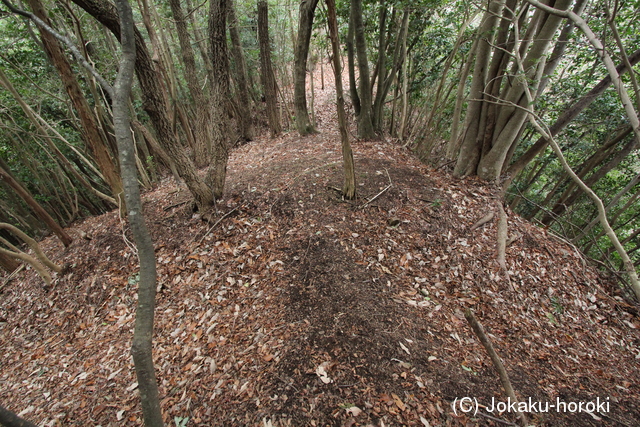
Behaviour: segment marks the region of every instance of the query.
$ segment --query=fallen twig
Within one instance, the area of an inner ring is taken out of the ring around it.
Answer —
[[[489,355],[499,375],[503,387],[508,397],[515,402],[517,407],[518,400],[513,389],[505,368],[500,358],[496,352],[488,336],[486,335],[482,326],[477,320],[472,310],[468,308],[465,312],[465,317],[476,335]],[[522,412],[518,411],[518,415],[524,427],[528,424],[526,415]]]
[[[389,184],[381,191],[358,208],[362,209],[378,198],[387,191],[393,186],[388,170],[384,169],[387,174],[389,180]]]
[[[230,215],[241,207],[242,206],[238,206],[233,209],[225,214],[220,218],[207,230],[198,243],[199,246],[202,242],[211,231],[221,222]],[[192,241],[192,242],[195,241],[195,237]]]
[[[178,202],[168,206],[164,207],[163,209],[165,212],[168,211],[173,208],[176,207],[183,205],[189,202],[191,200],[186,200],[184,201]]]
[[[10,282],[14,279],[17,274],[25,268],[25,264],[20,264],[20,266],[6,277],[3,281],[2,285],[0,285],[0,291]]]

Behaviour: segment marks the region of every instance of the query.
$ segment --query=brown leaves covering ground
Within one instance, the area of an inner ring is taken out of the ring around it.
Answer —
[[[496,261],[496,220],[472,231],[475,222],[497,206],[491,189],[472,179],[458,180],[418,163],[406,150],[390,142],[354,142],[359,200],[344,202],[336,190],[342,183],[339,138],[331,127],[335,113],[330,104],[318,112],[322,133],[301,139],[292,133],[276,139],[261,138],[232,152],[227,193],[210,224],[188,211],[188,194],[169,179],[144,196],[147,220],[156,245],[159,283],[154,353],[166,425],[188,416],[192,426],[426,426],[502,425],[517,421],[513,413],[455,414],[450,403],[467,395],[485,405],[506,399],[493,366],[463,317],[464,308],[473,308],[503,359],[519,397],[545,402],[607,400],[610,412],[591,414],[550,413],[529,415],[533,424],[552,426],[639,425],[640,334],[637,308],[627,302],[616,287],[599,276],[572,247],[510,213],[509,235],[522,234],[506,251],[511,288]],[[69,230],[76,241],[65,251],[54,237],[41,244],[56,262],[73,264],[71,270],[46,291],[33,271],[24,272],[2,288],[0,299],[0,403],[42,426],[134,426],[143,424],[129,349],[135,315],[137,261],[116,212],[75,224]],[[91,241],[80,238],[80,231],[92,236]]]

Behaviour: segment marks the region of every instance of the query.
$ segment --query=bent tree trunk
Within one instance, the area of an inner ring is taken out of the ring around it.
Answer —
[[[309,134],[315,131],[310,121],[307,108],[306,93],[306,85],[307,61],[311,36],[314,13],[319,0],[302,0],[300,4],[298,35],[295,52],[295,59],[294,104],[297,129],[301,136]]]
[[[157,135],[159,143],[175,163],[178,173],[188,187],[200,209],[205,209],[214,205],[213,192],[197,174],[193,163],[175,136],[166,108],[166,104],[159,80],[159,75],[156,71],[141,33],[134,27],[136,54],[135,69],[140,85],[144,101],[143,107],[149,116]],[[111,31],[118,40],[120,39],[120,25],[117,11],[114,5],[104,0],[71,0],[83,9]]]
[[[128,101],[131,91],[136,55],[133,26],[133,16],[128,0],[118,0],[117,4],[122,30],[122,56],[116,82],[114,86],[113,107],[114,127],[118,147],[128,218],[137,248],[140,265],[140,277],[134,334],[131,352],[133,357],[143,411],[144,423],[146,427],[162,427],[163,423],[152,356],[152,345],[156,284],[156,269],[154,247],[144,219],[136,170],[135,149],[130,130],[130,120],[128,112]]]
[[[71,244],[73,240],[64,230],[49,214],[33,197],[27,189],[26,189],[17,181],[13,177],[9,172],[0,167],[0,181],[5,181],[15,192],[19,196],[25,201],[34,212],[38,218],[46,224],[48,228],[60,238],[60,239],[66,248]]]

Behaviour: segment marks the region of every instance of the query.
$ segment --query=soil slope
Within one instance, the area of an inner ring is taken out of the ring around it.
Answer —
[[[496,219],[474,230],[471,226],[498,206],[492,189],[472,179],[458,180],[418,163],[405,149],[389,141],[354,142],[359,199],[351,203],[340,198],[342,168],[333,107],[317,111],[322,133],[301,139],[291,132],[276,139],[261,138],[232,152],[227,193],[208,223],[190,211],[189,195],[170,178],[144,196],[147,219],[156,245],[159,283],[154,354],[166,424],[175,426],[188,416],[188,426],[439,426],[504,425],[518,421],[514,413],[490,412],[492,400],[507,401],[495,369],[462,313],[472,307],[502,358],[519,398],[543,402],[606,402],[608,410],[590,414],[555,411],[530,415],[530,424],[552,426],[640,425],[640,338],[637,306],[629,303],[616,287],[602,278],[573,247],[508,212],[509,236],[519,236],[506,250],[509,282],[496,261]],[[141,412],[129,349],[135,315],[137,262],[126,226],[114,212],[75,224],[67,230],[76,240],[66,251],[54,237],[41,243],[53,260],[72,267],[47,290],[31,269],[20,273],[0,289],[0,403],[42,426],[141,426]],[[478,413],[465,414],[451,403],[468,395],[481,403]],[[328,101],[334,95],[328,90],[322,93]]]

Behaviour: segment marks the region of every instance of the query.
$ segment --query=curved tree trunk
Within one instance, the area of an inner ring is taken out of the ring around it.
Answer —
[[[318,0],[302,0],[300,4],[298,33],[295,48],[295,63],[294,68],[295,72],[294,85],[294,103],[297,131],[303,136],[314,132],[315,130],[310,121],[307,107],[306,94],[307,59],[308,55],[311,36],[314,15]]]
[[[48,228],[60,238],[60,239],[66,248],[71,244],[73,240],[64,230],[33,197],[28,190],[23,187],[19,182],[14,179],[12,175],[0,167],[0,181],[5,181],[27,204],[34,212],[38,218],[46,224]]]
[[[156,283],[156,268],[153,242],[145,223],[136,171],[135,149],[130,130],[131,125],[128,110],[128,104],[133,79],[136,51],[132,10],[127,0],[117,0],[122,32],[122,54],[120,65],[113,92],[113,107],[114,127],[118,148],[124,188],[124,192],[129,222],[137,249],[140,266],[140,276],[134,334],[131,352],[133,357],[140,395],[145,427],[162,427],[163,423],[152,356],[152,345],[154,318]]]

